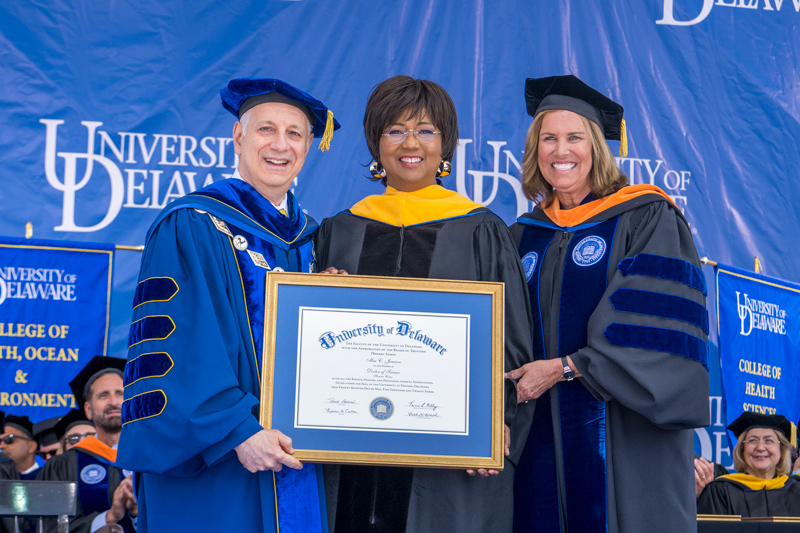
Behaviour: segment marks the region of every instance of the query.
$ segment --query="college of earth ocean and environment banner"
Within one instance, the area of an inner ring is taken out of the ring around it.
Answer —
[[[0,237],[0,410],[19,416],[29,416],[33,422],[64,414],[76,405],[68,383],[94,355],[106,355],[114,257],[114,246],[94,243]]]
[[[691,223],[701,256],[744,267],[758,254],[768,275],[800,281],[800,242],[786,228],[799,228],[800,168],[800,0],[429,0],[267,1],[163,0],[156,2],[109,2],[53,0],[41,2],[4,2],[0,7],[0,112],[4,120],[0,133],[0,234],[20,236],[30,220],[37,238],[141,245],[151,220],[171,201],[210,182],[232,175],[237,163],[231,139],[234,118],[221,108],[218,91],[233,77],[281,77],[328,104],[341,124],[328,152],[320,153],[315,142],[293,189],[305,209],[319,221],[383,189],[365,178],[370,158],[362,133],[363,111],[371,88],[392,75],[405,74],[438,82],[450,93],[458,110],[460,143],[445,185],[492,209],[509,223],[533,206],[522,194],[520,170],[529,118],[523,97],[525,78],[571,73],[624,105],[629,153],[617,162],[633,183],[652,183],[666,190]],[[116,261],[108,354],[124,356],[141,253],[119,250]],[[697,451],[722,464],[731,465],[722,409],[716,337],[711,338],[712,427],[697,430]],[[707,267],[708,286],[713,286],[712,268]]]
[[[719,347],[719,351],[727,419],[732,421],[744,411],[783,415],[796,424],[800,415],[800,285],[720,264],[716,268]]]

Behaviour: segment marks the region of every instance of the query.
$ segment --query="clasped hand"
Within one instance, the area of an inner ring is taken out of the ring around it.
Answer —
[[[528,363],[519,368],[506,373],[506,378],[516,380],[517,402],[521,403],[529,400],[538,398],[558,382],[563,374],[563,367],[559,359],[552,360],[539,360]]]
[[[281,471],[283,465],[295,469],[300,469],[304,466],[300,461],[291,455],[294,451],[292,447],[292,439],[277,430],[271,429],[263,429],[243,442],[235,448],[239,460],[246,469],[253,473],[266,470]]]

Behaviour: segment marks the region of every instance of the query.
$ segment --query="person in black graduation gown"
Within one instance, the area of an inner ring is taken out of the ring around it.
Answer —
[[[333,273],[343,270],[350,274],[490,281],[505,282],[505,369],[516,368],[529,356],[531,324],[522,268],[508,230],[503,221],[486,208],[442,187],[438,178],[447,176],[459,136],[454,104],[443,88],[433,82],[396,75],[375,87],[367,104],[364,120],[366,141],[374,161],[369,172],[386,186],[385,194],[370,196],[321,224],[315,248],[319,267]],[[512,488],[515,457],[508,457],[501,473],[479,470],[474,478],[460,470],[350,466],[328,466],[325,471],[330,530],[338,533],[354,531],[395,532],[412,531],[511,532]],[[512,389],[508,387],[505,423],[512,426],[515,409]]]
[[[123,399],[123,384],[122,371],[125,366],[125,359],[95,355],[70,383],[77,405],[83,406],[86,417],[94,423],[96,431],[95,436],[75,435],[81,437],[72,448],[48,460],[36,479],[47,481],[71,481],[77,483],[77,515],[70,518],[70,531],[76,533],[88,533],[109,524],[116,523],[122,526],[126,533],[134,532],[138,509],[129,472],[125,474],[115,463],[121,427],[120,407]],[[69,413],[58,423],[59,431],[69,432],[70,425],[80,419],[80,414]],[[56,519],[47,519],[45,523],[45,532],[54,532],[57,528]]]
[[[745,412],[727,427],[738,437],[733,453],[734,468],[738,473],[721,476],[708,484],[700,496],[698,507],[698,514],[740,515],[744,517],[785,516],[800,517],[800,481],[788,476],[792,468],[791,453],[792,443],[796,443],[796,427],[783,416]]]
[[[40,464],[36,460],[36,455],[38,444],[33,435],[33,425],[27,416],[6,415],[1,423],[3,432],[0,436],[0,448],[9,459],[0,462],[0,479],[9,480],[31,480],[35,479],[40,468]],[[14,517],[3,517],[0,521],[0,531],[14,532]],[[25,533],[35,531],[34,522],[29,518],[20,517],[20,530]]]
[[[515,524],[517,532],[606,532],[650,531],[656,523],[659,531],[692,531],[696,526],[696,496],[693,489],[693,429],[709,424],[707,346],[708,323],[705,280],[688,223],[667,194],[650,184],[628,185],[628,178],[619,170],[606,140],[619,140],[623,158],[627,150],[622,107],[575,77],[570,75],[526,80],[525,91],[528,113],[534,118],[527,135],[523,163],[523,188],[528,198],[538,203],[532,212],[521,216],[512,229],[526,273],[534,321],[533,360],[507,374],[517,381],[519,421],[512,429],[511,447],[524,447],[515,477]],[[658,472],[658,486],[643,472]]]
[[[0,436],[0,448],[10,460],[0,463],[0,479],[12,479],[31,480],[35,479],[40,465],[36,460],[36,453],[38,449],[38,444],[33,435],[33,425],[27,416],[6,415],[3,425],[3,432]]]

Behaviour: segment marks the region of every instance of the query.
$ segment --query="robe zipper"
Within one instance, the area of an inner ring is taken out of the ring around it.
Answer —
[[[396,262],[396,266],[394,275],[397,276],[400,274],[400,270],[402,265],[402,258],[404,242],[404,238],[405,226],[401,226],[400,231],[400,240],[397,259]]]

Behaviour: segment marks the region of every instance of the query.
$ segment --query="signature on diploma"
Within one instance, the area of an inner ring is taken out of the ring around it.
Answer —
[[[328,404],[343,405],[348,405],[348,404],[352,405],[356,404],[356,401],[347,399],[328,398],[324,403]]]
[[[435,412],[416,412],[412,411],[407,413],[407,416],[422,419],[440,418],[439,414]]]
[[[408,402],[407,407],[411,409],[419,410],[426,411],[424,410],[431,411],[435,411],[441,407],[437,404],[429,402],[420,402],[411,400],[413,401]]]
[[[343,415],[350,414],[358,414],[358,411],[352,409],[346,408],[334,408],[326,407],[323,411],[327,414]]]

